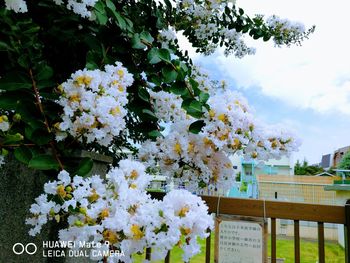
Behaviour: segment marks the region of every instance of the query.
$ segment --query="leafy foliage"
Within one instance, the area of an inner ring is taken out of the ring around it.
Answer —
[[[27,1],[29,13],[15,13],[0,7],[0,62],[0,93],[0,113],[5,114],[12,120],[16,114],[20,117],[11,125],[11,129],[0,136],[0,148],[9,151],[14,151],[16,158],[30,167],[41,170],[62,168],[83,174],[88,172],[89,162],[82,166],[73,165],[68,162],[64,163],[77,149],[94,150],[114,157],[114,163],[120,160],[122,149],[135,150],[133,144],[161,136],[161,129],[155,116],[146,87],[156,91],[167,91],[181,96],[184,101],[182,107],[193,117],[200,118],[209,107],[206,103],[210,95],[198,89],[198,83],[191,76],[193,65],[188,53],[180,50],[177,39],[166,47],[157,39],[160,31],[166,30],[171,26],[183,32],[198,52],[205,52],[207,46],[213,44],[223,46],[228,50],[234,49],[236,44],[215,33],[210,37],[204,40],[199,39],[190,21],[167,0],[162,3],[151,0],[129,1],[101,0],[90,10],[94,19],[85,19],[63,6],[58,6],[51,0]],[[60,94],[59,85],[68,79],[72,73],[80,69],[101,69],[108,64],[112,64],[118,60],[134,75],[134,84],[128,88],[128,99],[126,123],[128,134],[122,133],[115,139],[113,147],[104,147],[94,144],[80,143],[72,137],[60,142],[55,141],[55,134],[62,110],[56,102]],[[241,34],[248,34],[255,39],[267,40],[278,37],[280,33],[268,26],[260,16],[253,18],[248,17],[241,8],[227,6],[222,14],[213,18],[219,29],[234,29]],[[190,126],[191,132],[198,133],[203,126],[200,120]],[[307,36],[310,32],[294,40],[282,38],[285,44],[295,43]],[[148,76],[148,83],[143,79],[142,74]],[[190,85],[186,85],[185,80],[189,80]]]
[[[342,159],[338,165],[338,167],[336,168],[340,169],[349,170],[350,168],[350,152],[347,152],[343,157]]]
[[[297,175],[315,175],[320,173],[324,171],[325,170],[321,167],[313,165],[308,165],[308,162],[304,159],[302,165],[298,159],[294,167],[294,174]]]

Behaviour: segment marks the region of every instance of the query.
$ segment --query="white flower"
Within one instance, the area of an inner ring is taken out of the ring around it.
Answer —
[[[10,127],[10,125],[8,119],[6,115],[2,115],[1,117],[0,115],[0,130],[4,132],[8,131]]]
[[[12,10],[17,13],[24,13],[28,11],[26,2],[23,0],[5,0],[6,9],[11,10]]]
[[[31,225],[30,235],[38,234],[44,224],[51,220],[68,216],[67,220],[68,226],[58,232],[60,240],[69,241],[92,241],[105,244],[105,241],[124,252],[125,257],[119,259],[123,262],[132,262],[132,254],[144,251],[146,247],[152,248],[152,260],[164,259],[168,251],[178,244],[182,237],[193,239],[194,240],[183,246],[185,252],[184,259],[188,259],[199,252],[199,246],[197,242],[197,237],[203,238],[207,236],[207,229],[212,228],[213,220],[208,214],[208,208],[200,198],[184,190],[171,192],[165,196],[164,201],[152,200],[145,190],[150,178],[145,172],[144,164],[131,160],[121,160],[118,167],[112,169],[107,175],[105,180],[96,175],[88,178],[76,176],[71,180],[69,174],[64,171],[60,172],[58,180],[45,185],[45,193],[36,199],[30,210],[34,217],[25,220],[27,224]],[[111,248],[103,244],[100,251],[105,251]],[[114,262],[115,258],[109,257],[107,262]],[[95,261],[101,257],[93,257]]]
[[[75,72],[72,77],[61,85],[63,93],[58,102],[63,108],[64,114],[57,133],[57,140],[61,140],[65,138],[64,131],[80,141],[85,141],[88,143],[97,143],[104,146],[109,146],[115,136],[118,136],[122,130],[124,130],[126,124],[124,118],[127,113],[124,105],[128,104],[126,90],[133,82],[133,78],[119,61],[115,66],[111,65],[105,65],[105,71],[95,70],[91,71],[86,69]]]

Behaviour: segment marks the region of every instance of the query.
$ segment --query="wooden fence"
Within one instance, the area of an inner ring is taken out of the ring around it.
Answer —
[[[317,222],[318,230],[318,263],[325,263],[324,223],[332,223],[345,225],[345,258],[344,262],[350,263],[350,256],[349,252],[350,244],[350,200],[343,206],[296,203],[250,199],[243,199],[223,197],[211,196],[201,196],[204,201],[208,204],[210,214],[218,212],[218,204],[220,214],[234,215],[267,218],[271,218],[271,263],[276,263],[276,252],[278,248],[276,246],[276,219],[285,219],[294,220],[294,258],[296,263],[303,262],[300,257],[300,244],[299,221],[310,221]],[[209,235],[206,241],[206,256],[205,263],[210,263],[211,249],[211,235]],[[164,195],[163,193],[152,193],[153,198],[162,199]],[[167,263],[171,262],[171,256],[169,252],[164,262]],[[150,259],[151,250],[146,250],[146,259]]]

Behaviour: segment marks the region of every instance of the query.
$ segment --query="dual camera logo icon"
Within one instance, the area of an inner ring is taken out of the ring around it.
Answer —
[[[21,254],[25,253],[29,255],[32,255],[36,253],[37,251],[37,246],[33,243],[29,243],[25,245],[24,245],[21,243],[15,243],[12,248],[14,253],[17,255],[23,255]]]

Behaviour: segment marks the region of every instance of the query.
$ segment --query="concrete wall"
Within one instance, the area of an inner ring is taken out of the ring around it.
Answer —
[[[29,210],[36,197],[43,193],[43,187],[44,183],[50,180],[54,180],[57,176],[57,172],[46,174],[27,168],[12,157],[7,157],[6,162],[0,170],[0,255],[0,263],[25,263],[29,262],[42,263],[55,263],[64,262],[65,258],[44,258],[42,246],[43,241],[52,241],[57,240],[57,234],[59,229],[63,227],[62,222],[59,226],[55,223],[50,223],[44,227],[40,235],[33,237],[29,236],[28,232],[30,227],[25,224],[25,219],[30,216]],[[104,175],[107,170],[107,165],[112,160],[101,156],[92,155],[95,160],[91,174],[97,174]],[[13,245],[19,242],[23,244],[33,243],[37,245],[37,252],[31,256],[24,253],[20,255],[13,254]],[[77,156],[77,159],[89,156],[89,153],[85,152]],[[70,262],[78,262],[76,259]]]

